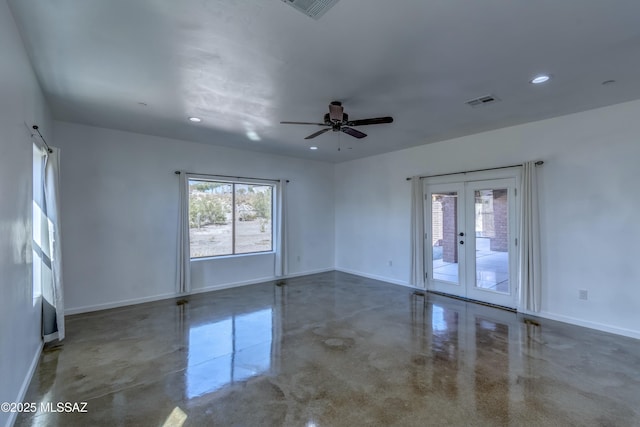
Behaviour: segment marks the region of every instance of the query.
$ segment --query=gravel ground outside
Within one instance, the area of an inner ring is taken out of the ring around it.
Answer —
[[[232,223],[221,225],[209,225],[198,228],[190,228],[191,258],[216,256],[221,255],[229,255],[233,253],[232,248]],[[270,220],[255,219],[251,221],[238,221],[236,227],[236,254],[267,251],[272,250],[271,233],[272,224]]]

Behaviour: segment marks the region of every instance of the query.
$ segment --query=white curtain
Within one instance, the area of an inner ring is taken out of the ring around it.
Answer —
[[[275,257],[275,276],[278,277],[288,275],[287,236],[287,201],[286,192],[287,180],[280,179],[276,191],[276,217],[277,223],[275,229],[275,246],[276,250]]]
[[[55,340],[63,340],[65,335],[63,286],[60,221],[59,214],[59,178],[60,150],[52,146],[49,151],[44,150],[41,172],[42,182],[42,198],[41,214],[39,219],[41,260],[43,273],[41,285],[42,297],[42,332],[45,343]]]
[[[418,287],[424,288],[425,284],[424,257],[424,202],[423,204],[424,196],[422,181],[418,176],[411,177],[411,272],[411,284]]]
[[[179,198],[178,233],[177,270],[178,293],[185,293],[190,292],[191,288],[190,271],[190,251],[189,228],[189,211],[188,207],[189,189],[188,183],[189,177],[185,172],[180,172],[179,186],[180,184]]]
[[[541,270],[540,245],[539,206],[538,202],[537,169],[536,162],[523,163],[523,168],[521,188],[521,209],[519,259],[520,269],[520,283],[522,306],[527,310],[535,312],[540,311],[541,299]]]

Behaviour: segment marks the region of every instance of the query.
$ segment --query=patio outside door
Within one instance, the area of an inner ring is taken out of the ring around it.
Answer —
[[[517,307],[516,264],[515,192],[516,178],[497,179],[443,183],[430,183],[427,179],[425,189],[425,254],[427,270],[427,289],[512,308]]]

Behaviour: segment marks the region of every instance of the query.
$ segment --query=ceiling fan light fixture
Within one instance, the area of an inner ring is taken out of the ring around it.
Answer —
[[[330,111],[329,116],[330,121],[335,123],[336,122],[340,122],[347,119],[344,118],[344,110],[342,106],[342,103],[338,101],[334,101],[330,103],[329,108]]]
[[[548,82],[550,80],[551,76],[546,74],[542,74],[535,77],[531,80],[530,81],[531,84],[540,84]]]

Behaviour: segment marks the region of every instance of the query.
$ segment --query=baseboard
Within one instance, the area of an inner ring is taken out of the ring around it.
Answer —
[[[291,278],[305,276],[330,272],[336,271],[336,269],[332,267],[328,268],[313,270],[302,272],[289,274],[285,276],[281,277],[282,278]]]
[[[533,316],[565,323],[597,330],[627,337],[636,339],[640,339],[640,332],[631,329],[621,328],[596,322],[587,321],[572,317],[546,312],[532,312],[524,310],[526,311],[519,311],[520,313]]]
[[[277,280],[299,277],[328,272],[335,271],[332,267],[328,269],[322,269],[290,274],[279,276],[270,276],[244,281],[213,285],[193,290],[185,295],[192,295],[202,293],[245,286],[267,282]]]
[[[44,344],[41,342],[36,351],[30,365],[26,375],[21,386],[17,396],[14,402],[23,402],[27,392],[29,386],[37,368]],[[11,412],[7,420],[6,427],[12,427],[16,420],[18,413],[16,412]]]
[[[335,271],[351,274],[388,283],[401,286],[406,287],[413,289],[419,289],[424,290],[408,283],[407,282],[376,275],[365,273],[359,271],[342,268],[335,268]]]
[[[65,316],[70,315],[90,312],[104,310],[138,304],[157,301],[176,297],[178,295],[174,293],[167,293],[153,296],[129,299],[115,302],[91,305],[67,309],[65,309]]]
[[[640,339],[640,331],[616,327],[609,325],[584,320],[567,316],[546,312],[532,312],[525,310],[517,309],[518,313],[529,315],[579,326],[614,334],[636,339]],[[405,282],[387,278],[386,277],[369,274],[358,271],[342,268],[336,268],[335,270],[350,274],[381,281],[392,284],[417,289],[424,290],[424,289],[416,287]]]
[[[281,277],[271,276],[258,278],[245,281],[234,282],[212,285],[192,290],[186,294],[170,293],[161,294],[153,296],[123,300],[115,302],[85,306],[81,307],[71,308],[65,310],[65,315],[72,315],[128,306],[133,305],[164,300],[187,295],[192,295],[214,291],[256,284],[276,280],[334,271],[334,268],[328,268],[290,274]]]
[[[266,276],[268,277],[263,277],[244,281],[224,283],[220,284],[212,285],[197,289],[193,289],[189,292],[184,294],[180,294],[180,296],[194,295],[202,293],[245,286],[266,282],[275,280],[277,278],[274,276]]]

